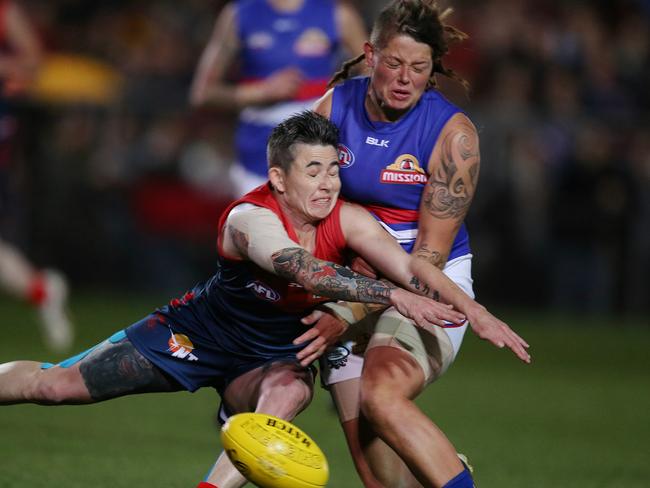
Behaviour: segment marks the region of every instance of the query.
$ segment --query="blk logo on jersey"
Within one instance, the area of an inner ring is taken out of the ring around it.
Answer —
[[[187,336],[183,334],[176,334],[172,332],[168,342],[169,348],[168,350],[171,352],[173,357],[190,361],[198,361],[198,357],[192,353],[194,346]]]
[[[389,146],[389,140],[379,139],[372,137],[368,136],[366,139],[365,143],[371,145],[375,146],[388,148]]]
[[[420,166],[416,157],[410,154],[402,154],[396,158],[395,162],[386,167],[381,173],[380,180],[382,183],[395,184],[425,184],[427,180],[427,176],[425,172]]]
[[[351,150],[348,147],[341,143],[339,143],[337,148],[338,152],[339,164],[342,169],[350,167],[355,161],[355,157]]]
[[[274,290],[267,285],[259,281],[250,281],[246,286],[246,288],[251,290],[258,298],[272,302],[276,302],[280,299],[280,295]]]

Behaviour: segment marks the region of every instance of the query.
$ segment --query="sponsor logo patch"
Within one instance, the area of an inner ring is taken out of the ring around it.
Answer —
[[[194,350],[194,345],[186,335],[182,334],[178,334],[171,332],[171,336],[168,342],[169,348],[168,350],[171,352],[173,357],[190,361],[198,361],[198,357],[191,352]]]
[[[410,154],[402,154],[396,158],[395,162],[388,166],[381,172],[380,179],[381,183],[396,184],[425,184],[427,180],[427,176],[425,172],[420,166],[416,157]]]

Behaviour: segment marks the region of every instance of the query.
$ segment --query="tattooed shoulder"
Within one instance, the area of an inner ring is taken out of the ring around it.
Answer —
[[[454,128],[446,133],[440,143],[440,155],[435,163],[430,177],[423,194],[424,209],[436,218],[462,220],[465,216],[473,198],[478,180],[480,161],[478,136],[475,128],[467,119],[454,124]]]

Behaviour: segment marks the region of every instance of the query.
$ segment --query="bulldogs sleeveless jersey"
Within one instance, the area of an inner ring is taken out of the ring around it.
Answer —
[[[398,121],[393,123],[374,122],[369,119],[365,109],[364,102],[369,82],[367,76],[348,80],[334,89],[330,119],[340,130],[339,156],[341,165],[342,194],[349,200],[361,203],[368,209],[389,233],[394,236],[407,252],[411,252],[417,234],[420,199],[428,178],[427,167],[433,148],[444,125],[459,109],[434,90],[426,90],[417,105]],[[470,253],[467,230],[463,223],[452,246],[448,260]]]
[[[266,144],[272,128],[294,113],[311,108],[314,100],[325,92],[327,83],[335,64],[335,54],[339,44],[335,21],[335,6],[333,0],[305,0],[301,10],[288,13],[275,11],[268,0],[242,0],[237,3],[238,35],[241,48],[241,83],[248,83],[262,80],[279,70],[290,67],[298,68],[305,79],[294,100],[261,107],[248,107],[241,112],[236,140],[239,162],[249,171],[265,177],[267,173],[266,158]]]

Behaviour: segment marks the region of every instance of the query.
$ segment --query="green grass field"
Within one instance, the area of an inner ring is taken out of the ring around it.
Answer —
[[[529,312],[504,312],[500,314],[531,343],[534,362],[530,367],[519,363],[511,354],[500,351],[468,334],[456,365],[420,398],[421,405],[473,463],[479,488],[647,488],[650,484],[650,385],[650,326],[648,318],[617,320],[586,320]],[[220,448],[213,420],[218,398],[213,390],[196,393],[142,395],[89,406],[45,407],[20,405],[0,408],[0,488],[72,488],[193,487],[203,477]],[[71,307],[79,328],[75,353],[100,341],[112,332],[135,321],[164,300],[153,298],[130,299],[110,294],[76,295]],[[326,392],[318,390],[312,406],[296,420],[319,444],[328,457],[331,469],[330,487],[351,488],[360,487]],[[23,305],[0,298],[2,343],[0,362],[17,359],[58,360],[43,348],[32,311]]]

